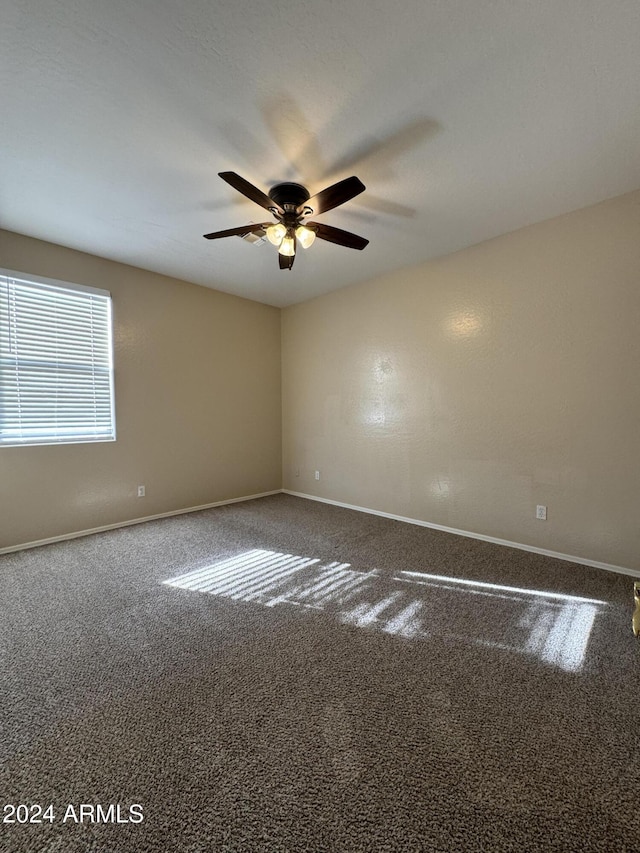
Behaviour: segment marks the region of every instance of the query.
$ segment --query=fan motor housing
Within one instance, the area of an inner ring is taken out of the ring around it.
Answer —
[[[309,199],[310,195],[306,188],[299,184],[290,182],[285,182],[274,185],[270,190],[269,197],[284,209],[295,209]]]

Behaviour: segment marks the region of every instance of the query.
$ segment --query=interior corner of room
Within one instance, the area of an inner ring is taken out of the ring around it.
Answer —
[[[0,547],[4,549],[282,490],[634,574],[640,570],[637,533],[639,464],[636,444],[640,397],[632,366],[639,362],[637,260],[640,193],[634,192],[517,231],[441,258],[386,274],[286,308],[273,307],[10,232],[0,232],[2,261],[6,267],[107,289],[113,296],[117,440],[108,444],[0,448]]]
[[[165,0],[6,0],[0,13],[0,725],[1,853],[638,853],[640,849],[640,452],[640,108],[639,0],[334,2]]]

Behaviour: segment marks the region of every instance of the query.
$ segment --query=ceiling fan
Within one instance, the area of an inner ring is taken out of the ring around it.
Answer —
[[[365,190],[364,184],[355,176],[342,180],[311,197],[306,188],[296,183],[286,182],[277,184],[271,188],[268,195],[234,172],[220,172],[219,176],[238,191],[272,213],[276,221],[257,224],[252,224],[203,235],[207,239],[216,239],[229,236],[261,235],[265,233],[269,241],[278,248],[280,269],[291,269],[294,262],[297,245],[308,248],[317,238],[350,248],[362,250],[370,241],[355,234],[321,223],[311,221],[303,222],[308,215],[324,213],[344,203]]]

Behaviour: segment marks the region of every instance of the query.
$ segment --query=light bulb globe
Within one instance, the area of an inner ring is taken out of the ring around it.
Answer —
[[[287,234],[282,240],[279,249],[279,253],[287,257],[293,257],[295,254],[295,237],[291,234]]]
[[[278,247],[279,247],[286,234],[286,227],[281,223],[277,223],[269,226],[266,230],[266,235],[269,242]]]
[[[296,230],[296,237],[304,249],[308,248],[312,245],[316,238],[316,234],[315,231],[301,224]]]

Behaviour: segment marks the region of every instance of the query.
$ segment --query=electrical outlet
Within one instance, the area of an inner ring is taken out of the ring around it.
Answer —
[[[320,472],[321,471],[317,470],[315,472],[315,480],[320,480]]]
[[[137,488],[137,496],[140,497],[145,497],[145,486],[140,484]]]
[[[537,505],[536,510],[536,518],[539,520],[547,520],[547,507],[543,505]]]

